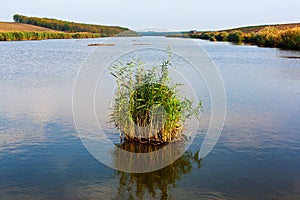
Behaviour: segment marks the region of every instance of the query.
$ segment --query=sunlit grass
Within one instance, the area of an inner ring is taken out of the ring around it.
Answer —
[[[116,79],[117,85],[117,89],[113,103],[111,116],[111,120],[120,131],[120,137],[130,141],[136,141],[150,143],[166,143],[181,138],[185,120],[193,115],[199,117],[202,106],[201,101],[197,106],[193,107],[193,101],[180,95],[180,84],[173,82],[169,75],[169,68],[171,64],[169,60],[163,61],[161,65],[148,68],[141,62],[135,61],[125,64],[120,63],[111,67],[111,73]]]
[[[242,42],[260,46],[263,47],[275,47],[287,49],[300,50],[300,27],[289,28],[283,29],[279,29],[273,26],[269,26],[262,29],[256,32],[244,33],[240,31],[235,30],[230,32],[199,32],[191,35],[192,38],[198,38],[213,41],[227,41],[231,42],[238,43]]]
[[[30,40],[36,40],[55,39],[69,39],[94,38],[101,37],[101,35],[100,34],[92,33],[85,33],[83,32],[79,33],[75,33],[55,32],[44,32],[26,31],[2,31],[4,32],[0,32],[0,41],[11,41]]]

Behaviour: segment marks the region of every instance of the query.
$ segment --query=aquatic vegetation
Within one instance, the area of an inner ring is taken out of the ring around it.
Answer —
[[[227,39],[229,34],[226,32],[217,32],[219,33],[215,34],[215,37],[217,41],[226,41],[229,39]]]
[[[273,27],[267,27],[259,31],[256,35],[254,43],[255,44],[259,46],[270,47],[277,47],[280,42],[281,36],[280,31],[277,29]]]
[[[174,140],[181,139],[185,120],[192,116],[199,117],[202,106],[201,100],[196,106],[193,106],[193,101],[182,96],[180,90],[180,84],[174,82],[169,75],[169,67],[171,66],[170,57],[167,61],[163,61],[161,65],[150,68],[146,68],[145,64],[139,61],[134,60],[126,64],[119,63],[111,67],[111,74],[116,79],[117,87],[112,107],[111,120],[120,131],[120,137],[125,140],[156,144],[170,142]]]
[[[215,37],[216,36],[211,36],[209,40],[213,42],[216,41],[217,41]]]
[[[237,43],[241,43],[242,42],[260,46],[261,47],[275,47],[287,49],[300,50],[300,27],[287,28],[283,29],[279,29],[273,26],[267,26],[255,32],[249,32],[245,33],[241,31],[237,30],[232,31],[228,32],[224,31],[220,32],[201,32],[195,33],[190,35],[191,38],[198,38],[213,41],[225,41]]]
[[[232,31],[231,33],[230,31],[227,37],[227,41],[237,43],[241,43],[243,39],[243,33],[240,31]]]
[[[294,28],[281,31],[280,37],[281,35],[281,40],[278,45],[278,47],[287,49],[300,50],[300,27],[298,28]]]

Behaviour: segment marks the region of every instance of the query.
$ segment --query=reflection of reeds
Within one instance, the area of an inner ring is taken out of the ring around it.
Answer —
[[[193,165],[193,161],[200,169],[201,165],[201,160],[198,160],[198,151],[194,155],[191,151],[187,151],[178,159],[166,167],[156,171],[145,173],[129,173],[118,171],[118,174],[120,177],[117,199],[144,199],[146,195],[150,195],[153,198],[168,199],[169,197],[168,190],[169,192],[170,187],[176,187],[177,180],[180,180],[182,175],[191,172]],[[159,150],[159,149],[167,147],[160,146],[156,146],[149,144],[142,144],[134,142],[126,142],[119,145],[120,148],[127,151],[138,153],[147,153]],[[128,163],[130,166],[130,158],[124,158],[119,161],[119,158],[115,160],[120,164]]]
[[[150,166],[156,163],[162,164],[163,163],[168,163],[172,162],[172,159],[180,157],[180,156],[184,150],[185,144],[185,140],[176,141],[166,144],[157,145],[149,143],[142,143],[138,141],[129,141],[127,140],[119,144],[114,153],[115,158],[115,164],[116,168],[121,169],[130,169],[135,170],[135,168],[140,168],[140,166],[145,166],[144,170],[145,169],[149,167],[149,170],[152,168],[148,166]],[[132,153],[124,154],[120,149],[127,151]],[[146,157],[145,153],[149,153]]]

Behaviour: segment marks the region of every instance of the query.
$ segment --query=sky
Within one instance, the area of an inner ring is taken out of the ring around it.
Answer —
[[[183,30],[219,30],[236,27],[254,25],[300,22],[300,0],[200,0],[10,0],[2,0],[0,6],[0,21],[12,21],[12,16],[17,13],[28,16],[46,17],[78,22],[108,25],[116,25],[130,28],[137,31],[146,30],[176,31]]]

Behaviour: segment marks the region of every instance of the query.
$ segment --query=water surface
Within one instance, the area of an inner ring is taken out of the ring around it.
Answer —
[[[227,117],[221,137],[212,152],[199,163],[196,157],[199,145],[203,140],[203,135],[199,134],[190,148],[183,156],[171,165],[158,171],[142,174],[133,174],[116,171],[98,162],[85,148],[77,134],[72,115],[72,89],[77,72],[82,64],[95,47],[87,47],[88,43],[99,43],[102,39],[88,39],[84,40],[61,40],[6,42],[0,42],[0,87],[1,91],[0,106],[0,199],[174,199],[300,199],[300,60],[292,58],[299,56],[299,52],[251,46],[238,46],[227,43],[211,43],[206,41],[196,40],[202,48],[206,50],[218,68],[223,79],[227,96]],[[166,38],[145,37],[136,39],[141,43],[155,43]]]

